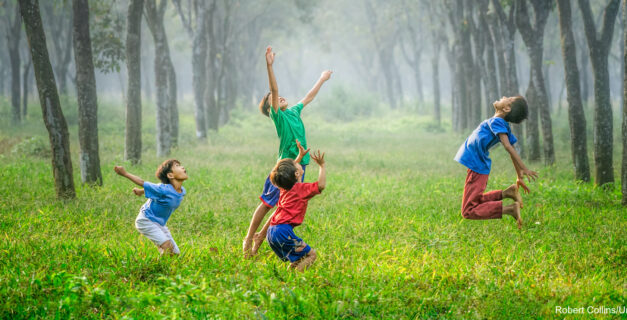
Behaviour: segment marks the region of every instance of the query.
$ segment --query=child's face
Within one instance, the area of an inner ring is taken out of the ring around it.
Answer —
[[[280,96],[279,97],[278,99],[279,103],[279,107],[283,112],[288,107],[288,103],[287,103],[286,99]],[[272,94],[270,94],[268,98],[270,102],[271,100],[272,102]]]
[[[304,170],[303,170],[301,165],[294,160],[294,164],[296,168],[296,173],[295,173],[297,180],[297,182],[300,182],[301,180],[302,175],[304,174]]]
[[[171,169],[171,173],[168,173],[168,177],[169,179],[173,179],[181,181],[187,180],[188,176],[185,169],[182,165],[178,163],[174,163],[174,164]]]
[[[511,111],[511,104],[515,101],[516,97],[507,97],[503,96],[500,100],[495,101],[493,104],[494,108],[498,111],[502,111],[508,113]]]

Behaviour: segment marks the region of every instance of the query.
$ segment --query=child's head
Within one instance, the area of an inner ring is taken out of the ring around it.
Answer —
[[[304,172],[301,165],[297,163],[292,159],[287,158],[279,161],[276,165],[272,170],[270,174],[270,181],[277,187],[282,189],[289,190],[300,180]]]
[[[498,111],[506,113],[506,115],[504,118],[505,121],[518,124],[527,118],[528,114],[528,106],[526,101],[523,96],[517,95],[519,96],[507,97],[503,97],[499,100],[494,102],[493,107]]]
[[[171,180],[181,180],[179,181],[187,180],[188,178],[185,168],[181,165],[179,161],[175,159],[170,159],[163,162],[158,168],[155,175],[162,183],[167,184],[171,184]]]
[[[270,92],[268,92],[262,99],[259,104],[259,108],[262,114],[266,115],[264,116],[269,116],[270,109],[271,105],[272,97]],[[287,108],[288,104],[286,100],[283,97],[279,96],[279,108],[284,111]]]

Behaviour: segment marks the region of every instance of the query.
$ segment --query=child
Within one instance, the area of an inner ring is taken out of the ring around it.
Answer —
[[[171,159],[163,162],[157,170],[155,175],[163,183],[155,184],[145,181],[138,177],[129,173],[121,166],[115,166],[114,170],[118,174],[127,178],[136,184],[143,187],[143,189],[135,188],[132,191],[138,196],[144,195],[148,199],[141,208],[135,222],[136,229],[143,235],[152,241],[158,247],[160,254],[178,255],[180,251],[169,230],[166,225],[167,220],[173,212],[179,206],[185,195],[186,191],[182,184],[188,177],[185,169],[178,160]]]
[[[267,232],[267,240],[272,249],[282,261],[291,261],[290,267],[302,272],[316,260],[316,252],[293,232],[293,227],[299,226],[303,222],[309,200],[316,195],[320,194],[326,185],[326,179],[324,153],[316,152],[310,157],[320,166],[318,181],[313,183],[301,183],[304,171],[299,162],[309,151],[299,147],[299,155],[295,161],[288,158],[280,160],[270,173],[271,183],[280,189],[280,197],[277,208],[273,215],[264,228],[263,233]]]
[[[259,105],[261,113],[271,118],[275,126],[280,141],[278,159],[294,158],[300,153],[295,142],[299,140],[306,149],[307,144],[304,125],[300,116],[302,109],[314,99],[323,83],[330,79],[332,72],[327,70],[323,72],[314,86],[300,102],[294,106],[287,108],[288,104],[286,100],[278,94],[278,88],[272,67],[275,54],[270,46],[266,49],[266,58],[270,92],[264,96]],[[255,234],[264,217],[277,203],[280,192],[270,181],[269,175],[265,183],[263,191],[260,197],[261,201],[253,214],[247,234],[243,241],[243,251],[245,256],[254,255],[266,236],[260,233]],[[304,171],[309,161],[309,155],[306,155],[300,163]]]
[[[462,216],[467,219],[496,219],[501,218],[503,214],[509,215],[517,220],[518,228],[522,226],[520,211],[523,205],[521,196],[518,191],[519,185],[527,194],[529,190],[523,179],[525,175],[530,181],[537,179],[537,173],[526,168],[524,164],[512,145],[516,143],[517,139],[512,133],[508,122],[520,123],[527,117],[528,109],[526,100],[521,96],[505,97],[493,103],[496,112],[493,117],[482,122],[465,141],[456,154],[455,160],[468,168],[462,203]],[[498,143],[500,141],[510,155],[513,164],[517,174],[517,182],[504,190],[497,190],[484,193],[491,168],[491,161],[489,157],[489,149]],[[504,207],[502,198],[511,198],[516,202]]]

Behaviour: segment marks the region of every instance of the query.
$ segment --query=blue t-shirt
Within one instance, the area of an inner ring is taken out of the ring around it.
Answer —
[[[512,133],[509,124],[503,118],[497,117],[493,117],[482,122],[472,133],[460,147],[454,159],[471,170],[480,174],[489,174],[491,169],[491,160],[489,157],[489,149],[500,142],[499,133],[506,133],[508,136],[509,143],[513,145],[517,142],[517,138]]]
[[[141,208],[147,218],[152,221],[164,226],[172,213],[180,204],[186,193],[184,186],[181,193],[177,192],[171,184],[155,184],[148,182],[144,182],[144,189],[145,197],[148,199]]]

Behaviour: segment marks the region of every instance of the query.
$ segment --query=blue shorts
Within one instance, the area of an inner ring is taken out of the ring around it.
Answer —
[[[311,251],[311,247],[305,243],[302,239],[296,236],[291,225],[287,224],[281,224],[279,225],[271,225],[268,230],[267,235],[267,241],[272,249],[277,255],[280,258],[284,261],[296,262]]]
[[[267,207],[272,208],[275,206],[279,199],[280,194],[280,190],[275,186],[271,183],[269,174],[265,182],[262,194],[260,197],[260,199]],[[301,165],[303,169],[303,174],[301,178],[301,182],[305,181],[304,180],[306,168],[307,165]]]

